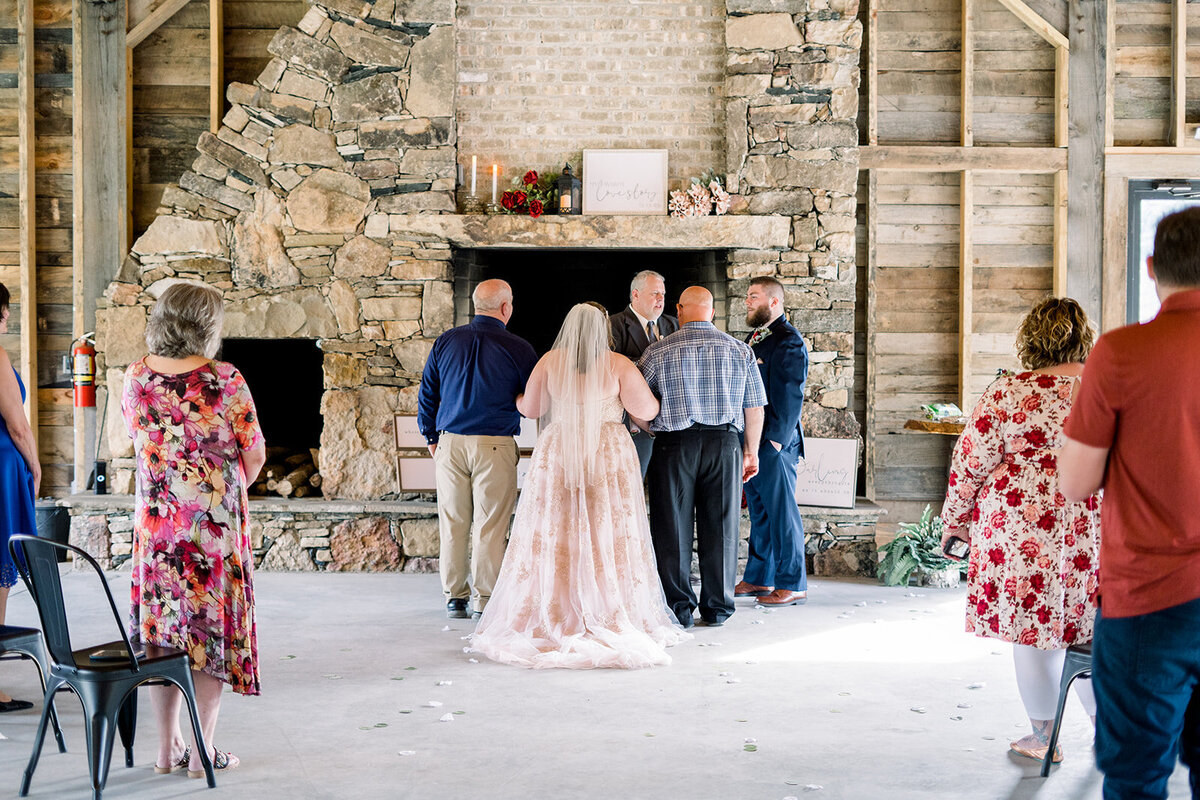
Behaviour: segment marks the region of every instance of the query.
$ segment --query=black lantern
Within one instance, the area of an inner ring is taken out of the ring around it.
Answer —
[[[580,179],[574,176],[568,163],[564,165],[563,171],[557,182],[559,197],[558,213],[563,214],[582,214],[582,184]]]

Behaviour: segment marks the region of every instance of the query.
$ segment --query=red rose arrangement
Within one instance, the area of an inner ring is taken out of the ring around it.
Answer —
[[[529,170],[520,178],[513,178],[512,184],[514,188],[503,192],[500,199],[500,205],[503,211],[509,214],[528,215],[535,218],[540,216],[549,208],[554,209],[557,204],[557,175],[550,174],[542,175],[533,170]]]

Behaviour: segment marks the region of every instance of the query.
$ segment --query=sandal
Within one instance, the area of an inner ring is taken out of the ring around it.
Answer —
[[[168,767],[163,767],[156,764],[154,768],[156,774],[169,774],[177,770],[182,769],[187,767],[190,760],[191,751],[190,746],[187,746],[180,758],[173,762]]]
[[[215,772],[228,771],[235,769],[240,763],[240,759],[231,753],[215,750],[212,761]],[[187,774],[189,778],[202,778],[206,777],[205,770],[202,768],[198,770],[193,770],[189,769]]]
[[[1038,761],[1044,761],[1046,756],[1048,746],[1036,747],[1025,747],[1013,741],[1010,745],[1010,750],[1015,753]],[[1056,745],[1052,763],[1061,763],[1063,760],[1063,752],[1061,746]]]

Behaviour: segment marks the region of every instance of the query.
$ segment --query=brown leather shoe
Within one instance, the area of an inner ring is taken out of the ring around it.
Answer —
[[[774,587],[764,586],[757,586],[743,581],[738,583],[735,587],[734,593],[735,597],[761,597],[772,593]]]
[[[805,603],[807,598],[806,593],[783,589],[777,589],[767,595],[763,596],[758,599],[758,604],[766,606],[778,606],[801,605]]]

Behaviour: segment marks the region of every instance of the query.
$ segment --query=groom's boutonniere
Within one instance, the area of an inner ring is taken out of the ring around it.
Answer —
[[[748,342],[749,346],[753,347],[771,334],[771,331],[769,327],[763,327],[755,330],[755,331]]]

